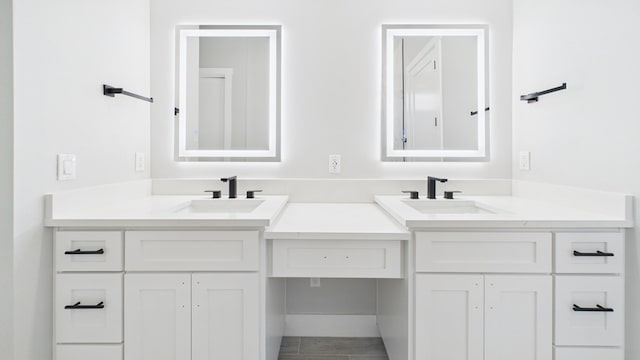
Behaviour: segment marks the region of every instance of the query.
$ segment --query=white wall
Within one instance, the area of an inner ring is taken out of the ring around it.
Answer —
[[[0,0],[0,85],[0,136],[0,325],[0,352],[10,360],[13,355],[13,238],[13,106],[12,25],[12,0]]]
[[[151,4],[152,89],[158,102],[152,109],[152,174],[154,178],[239,176],[243,177],[328,178],[328,154],[342,154],[342,174],[332,177],[351,178],[423,178],[427,175],[440,175],[455,178],[509,178],[511,171],[511,100],[512,0],[348,0],[282,0],[265,2],[261,0],[213,1],[188,0],[182,1],[154,0]],[[384,163],[380,161],[381,27],[382,23],[459,23],[463,24],[486,23],[490,25],[491,93],[491,161],[486,163]],[[174,64],[175,28],[179,24],[282,24],[282,163],[179,163],[174,161]]]
[[[52,233],[43,227],[43,194],[87,186],[149,177],[149,172],[134,173],[134,151],[149,153],[149,130],[150,104],[124,96],[112,98],[103,96],[101,86],[105,83],[147,96],[150,92],[149,55],[149,0],[131,1],[126,0],[96,1],[72,0],[51,1],[45,0],[14,0],[14,51],[15,117],[14,158],[15,162],[14,253],[14,303],[13,312],[16,316],[13,329],[16,360],[44,360],[52,358]],[[76,181],[56,182],[56,153],[76,153],[78,163]]]
[[[310,278],[293,278],[286,280],[286,314],[314,314],[337,315],[376,315],[376,279],[321,279],[319,288],[310,288]]]
[[[636,210],[640,203],[640,112],[638,108],[640,48],[638,37],[640,33],[640,3],[636,0],[615,0],[606,2],[591,0],[577,2],[572,0],[544,0],[538,1],[514,0],[514,50],[513,75],[514,79],[513,132],[513,178],[518,179],[563,184],[632,194],[636,196]],[[626,359],[640,359],[640,310],[636,305],[640,303],[640,233],[637,227],[627,233],[626,301],[627,347]],[[520,95],[557,86],[567,81],[567,90],[540,97],[539,103],[529,104],[518,100]],[[531,172],[521,171],[517,168],[518,151],[531,151]],[[640,217],[636,211],[635,222],[640,225]]]

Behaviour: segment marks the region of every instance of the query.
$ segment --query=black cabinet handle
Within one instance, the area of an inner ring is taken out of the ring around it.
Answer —
[[[588,256],[605,257],[609,257],[614,256],[614,253],[610,253],[599,251],[599,250],[594,253],[584,253],[577,251],[574,250],[573,253],[574,256]]]
[[[102,309],[106,306],[104,306],[104,302],[101,302],[95,305],[81,305],[81,301],[76,303],[72,305],[67,305],[63,308],[68,309]]]
[[[602,305],[597,304],[595,308],[584,308],[579,306],[575,304],[573,304],[573,311],[588,312],[614,312],[614,309],[601,306]]]
[[[101,248],[101,249],[93,251],[84,251],[80,249],[78,249],[70,251],[65,251],[65,255],[95,255],[104,254],[105,250]]]

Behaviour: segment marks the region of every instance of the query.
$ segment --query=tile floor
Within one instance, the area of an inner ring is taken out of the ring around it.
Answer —
[[[284,337],[281,344],[279,360],[388,360],[385,348],[381,338],[348,338],[326,337]]]

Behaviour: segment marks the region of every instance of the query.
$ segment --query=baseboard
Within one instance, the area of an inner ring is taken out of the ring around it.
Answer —
[[[335,337],[380,337],[376,322],[376,315],[299,315],[286,315],[286,319],[285,336]]]

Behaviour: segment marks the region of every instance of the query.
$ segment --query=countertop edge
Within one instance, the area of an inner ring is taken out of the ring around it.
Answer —
[[[91,219],[45,219],[45,226],[50,227],[58,227],[99,228],[201,228],[205,227],[220,228],[264,228],[269,226],[270,220],[253,219],[249,220],[207,219],[145,219],[111,219],[107,220]]]
[[[272,240],[285,240],[298,239],[302,240],[306,239],[311,240],[373,240],[377,241],[390,240],[398,240],[405,241],[410,239],[411,235],[408,230],[406,233],[376,233],[354,232],[350,233],[344,232],[324,232],[320,231],[288,232],[272,232],[267,230],[265,233],[265,239]]]

